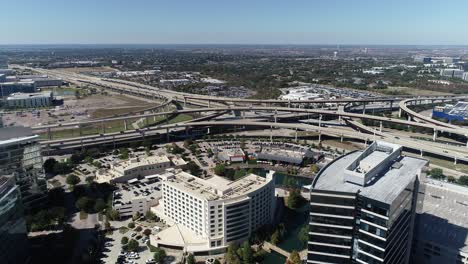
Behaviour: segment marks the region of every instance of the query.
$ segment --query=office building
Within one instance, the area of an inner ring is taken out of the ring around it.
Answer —
[[[39,207],[46,201],[46,191],[47,191],[45,175],[43,169],[43,160],[41,154],[41,148],[38,141],[39,137],[33,134],[31,128],[19,127],[4,127],[0,129],[0,176],[13,176],[20,190],[23,204],[26,210]]]
[[[0,176],[0,258],[0,263],[5,264],[27,263],[29,258],[29,248],[26,225],[23,213],[23,205],[22,205],[20,192],[18,187],[15,183],[14,177]]]
[[[15,183],[14,177],[0,176],[0,258],[0,263],[5,264],[27,263],[29,259],[29,244],[28,242],[26,225],[23,214],[23,205],[22,205],[20,192],[18,187]]]
[[[160,173],[164,171],[172,166],[170,159],[166,156],[150,156],[148,157],[140,157],[132,158],[128,160],[120,161],[110,165],[110,169],[101,169],[96,172],[96,180],[99,182],[110,182],[115,183],[119,182],[123,183],[136,178],[141,178],[146,176]]]
[[[184,172],[175,171],[161,176],[162,184],[162,200],[155,210],[171,227],[151,237],[151,245],[158,246],[176,248],[189,252],[194,252],[201,254],[222,253],[228,245],[246,240],[260,227],[272,222],[275,208],[274,184],[273,175],[269,174],[266,178],[251,174],[237,180],[232,181],[216,176],[206,179],[201,179]]]
[[[242,162],[246,159],[244,151],[240,148],[234,147],[236,148],[214,148],[213,152],[219,160],[223,161],[224,162]]]
[[[468,81],[468,72],[464,72],[463,77],[463,79],[464,81]]]
[[[63,83],[62,79],[53,78],[49,78],[48,75],[18,75],[15,80],[24,82],[27,81],[33,81],[35,84],[37,88],[43,87],[56,86],[60,87]]]
[[[414,238],[412,257],[411,263],[440,264],[438,263],[451,264],[468,264],[468,256],[468,188],[458,185],[431,179],[422,179],[419,193]]]
[[[308,253],[307,263],[408,263],[410,253],[416,204],[419,182],[418,178],[428,163],[423,159],[401,156],[402,146],[382,142],[375,142],[363,151],[357,151],[349,153],[335,160],[322,169],[314,180],[311,190]]]
[[[6,97],[14,93],[33,93],[37,92],[37,90],[34,82],[32,81],[27,81],[23,82],[8,82],[0,83],[0,94],[2,97]]]
[[[53,92],[43,92],[41,93],[14,93],[7,97],[5,103],[6,107],[11,108],[34,108],[47,107],[52,105],[53,101]]]
[[[465,72],[463,70],[457,69],[443,69],[440,71],[440,75],[444,77],[455,78],[463,78]]]

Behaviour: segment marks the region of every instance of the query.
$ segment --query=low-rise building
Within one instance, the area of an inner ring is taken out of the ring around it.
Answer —
[[[213,151],[217,158],[220,160],[224,162],[242,162],[246,159],[244,151],[240,148],[220,148],[216,147]]]
[[[228,245],[246,240],[257,229],[273,221],[275,207],[274,184],[273,175],[269,174],[266,178],[250,174],[233,182],[217,176],[206,179],[201,179],[182,171],[174,171],[165,175],[162,184],[162,201],[153,211],[172,226],[156,235],[151,236],[150,241],[153,246],[175,248],[181,249],[187,252],[195,252],[201,254],[222,253]]]
[[[133,179],[140,179],[146,176],[161,173],[167,169],[172,167],[176,167],[167,156],[150,156],[146,157],[140,157],[132,158],[128,160],[120,161],[110,165],[110,169],[101,169],[96,172],[96,180],[99,182],[111,182],[115,183],[119,182],[121,183],[126,182]],[[177,164],[183,164],[180,160],[180,158],[177,158]]]
[[[293,144],[262,144],[261,149],[255,154],[258,160],[270,161],[299,165],[303,163],[304,159],[308,158],[315,159],[316,155],[308,148]]]
[[[154,179],[148,176],[146,178],[140,181],[136,180],[129,184],[122,185],[118,191],[114,191],[112,205],[113,209],[119,212],[120,217],[131,217],[137,214],[143,215],[150,210],[150,207],[156,206],[161,198],[161,183],[157,179],[157,175]]]
[[[6,107],[11,108],[32,108],[47,107],[52,105],[53,101],[53,92],[43,92],[41,93],[14,93],[6,98]]]

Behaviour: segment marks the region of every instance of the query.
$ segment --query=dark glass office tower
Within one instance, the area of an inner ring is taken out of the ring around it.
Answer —
[[[308,250],[308,263],[408,263],[411,245],[417,193],[419,184],[418,177],[427,164],[426,160],[401,156],[401,146],[382,142],[374,142],[365,150],[350,153],[335,160],[326,167],[322,169],[314,181],[311,193],[311,202]]]
[[[27,231],[23,213],[23,208],[19,189],[15,182],[13,177],[0,176],[0,263],[5,264],[18,264],[27,263],[29,259],[29,246],[27,236]]]
[[[46,191],[47,191],[45,175],[43,169],[43,163],[40,146],[37,135],[33,135],[30,128],[20,127],[5,127],[0,129],[0,176],[13,176],[20,190],[22,201],[26,211],[39,207],[46,201]]]

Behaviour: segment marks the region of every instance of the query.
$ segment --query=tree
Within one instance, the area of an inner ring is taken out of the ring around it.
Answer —
[[[445,174],[444,176],[443,171],[441,168],[434,168],[429,171],[429,175],[433,178],[437,179],[441,179],[445,178]]]
[[[280,241],[280,234],[279,230],[275,230],[275,232],[271,235],[270,242],[274,245],[278,244]]]
[[[123,236],[121,240],[121,244],[124,245],[126,245],[129,241],[128,237],[124,236]]]
[[[461,185],[463,185],[468,186],[468,176],[464,175],[462,176],[458,179],[458,183]]]
[[[299,207],[303,204],[305,200],[300,193],[299,189],[292,189],[289,194],[289,195],[287,199],[287,206],[292,209],[295,209]]]
[[[225,176],[225,173],[226,169],[224,164],[219,164],[215,166],[214,171],[216,175],[221,176]]]
[[[151,229],[145,229],[143,232],[144,235],[146,236],[150,236],[152,232]]]
[[[98,198],[95,203],[94,206],[94,210],[97,212],[101,212],[105,209],[106,209],[107,206],[105,202],[102,198]]]
[[[216,258],[213,264],[221,264],[219,260],[217,259]]]
[[[54,171],[55,164],[58,162],[53,158],[48,158],[44,163],[43,167],[45,172],[46,173],[51,174],[55,174],[55,169]]]
[[[150,210],[148,210],[145,214],[145,218],[150,221],[156,221],[158,219],[156,215]]]
[[[138,240],[137,242],[135,239],[131,239],[128,243],[127,246],[127,250],[130,251],[134,251],[138,250],[139,246]]]
[[[69,163],[65,162],[58,162],[54,164],[53,173],[54,174],[66,174],[70,172],[72,168]]]
[[[186,165],[186,168],[190,173],[191,174],[195,176],[199,176],[200,175],[202,170],[201,169],[195,162],[191,161]]]
[[[297,251],[293,250],[290,255],[286,262],[286,264],[300,264],[302,263],[300,257],[299,253]]]
[[[244,169],[237,169],[234,174],[234,180],[236,180],[243,177],[247,174],[247,171]]]
[[[84,196],[85,197],[81,197],[76,201],[75,205],[78,209],[82,211],[89,212],[92,207],[93,209],[94,201],[88,197]]]
[[[85,179],[85,181],[88,182],[86,183],[90,185],[94,182],[95,176],[87,176]]]
[[[241,264],[241,262],[239,257],[237,254],[237,249],[236,245],[232,244],[228,247],[228,248],[227,252],[225,256],[226,259],[225,263],[228,264]]]
[[[310,168],[310,171],[312,174],[316,174],[319,170],[318,166],[316,164],[312,164]]]
[[[107,210],[106,216],[110,219],[108,220],[118,220],[120,216],[119,212],[118,211],[114,209],[109,209],[111,210]]]
[[[71,175],[68,175],[66,179],[66,183],[72,186],[74,186],[81,182],[80,178],[77,176],[73,174],[69,174]]]
[[[141,226],[137,226],[135,229],[135,231],[140,232],[142,231],[142,227]]]
[[[193,254],[189,254],[187,257],[186,262],[186,264],[196,264],[195,259]]]
[[[253,253],[251,247],[251,246],[248,241],[245,241],[242,246],[242,260],[244,264],[249,264],[254,263],[253,258]]]
[[[129,224],[128,222],[128,227],[132,229],[135,227],[135,223],[134,222],[130,222]]]
[[[302,226],[298,234],[298,237],[301,242],[302,242],[303,246],[306,246],[309,238],[308,234],[309,230],[308,225],[303,225],[305,226]]]
[[[162,249],[160,248],[156,248],[154,252],[154,256],[153,257],[156,262],[156,263],[161,264],[163,263],[166,256],[167,256],[166,252]]]

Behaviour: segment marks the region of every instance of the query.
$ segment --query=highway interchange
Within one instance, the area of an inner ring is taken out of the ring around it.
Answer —
[[[112,144],[150,137],[165,135],[169,139],[170,134],[175,132],[188,133],[193,128],[208,130],[212,128],[238,127],[256,129],[269,129],[286,128],[292,130],[292,137],[297,139],[299,131],[311,132],[320,138],[324,136],[351,139],[365,142],[378,139],[402,145],[408,150],[422,154],[430,154],[456,161],[468,162],[468,129],[434,120],[427,116],[422,115],[412,110],[409,106],[429,104],[467,99],[468,96],[429,96],[411,97],[405,96],[356,99],[316,100],[304,101],[264,100],[223,98],[181,93],[141,84],[119,80],[107,79],[59,70],[31,68],[17,65],[14,67],[25,68],[54,77],[61,78],[71,83],[80,84],[92,84],[115,92],[165,100],[159,111],[78,122],[61,123],[32,127],[35,131],[49,134],[49,138],[41,142],[46,150],[72,149],[103,144]],[[173,124],[164,123],[140,129],[128,129],[120,132],[102,133],[94,135],[83,135],[71,138],[53,139],[51,135],[55,130],[77,128],[88,125],[119,121],[125,122],[132,119],[140,119],[163,116],[167,119],[171,115],[195,113],[206,116],[201,118]],[[382,124],[391,124],[403,126],[421,128],[433,132],[432,141],[412,137],[392,131],[382,131]],[[376,104],[391,109],[398,105],[400,118],[405,115],[405,119],[395,118],[366,114],[366,105]],[[440,132],[458,136],[458,141],[465,140],[456,144],[441,143],[437,139]],[[313,124],[298,122],[297,118],[292,122],[283,117],[286,113],[290,117],[300,117],[304,119],[321,119]],[[323,116],[339,122],[340,126],[333,126],[325,122],[319,124]],[[380,123],[380,127],[369,127],[362,124],[360,120],[368,120]],[[268,113],[270,118],[257,118],[247,114],[254,112]],[[362,113],[350,112],[346,110],[355,105],[362,105]],[[168,104],[177,104],[178,109],[173,111],[167,111]]]

